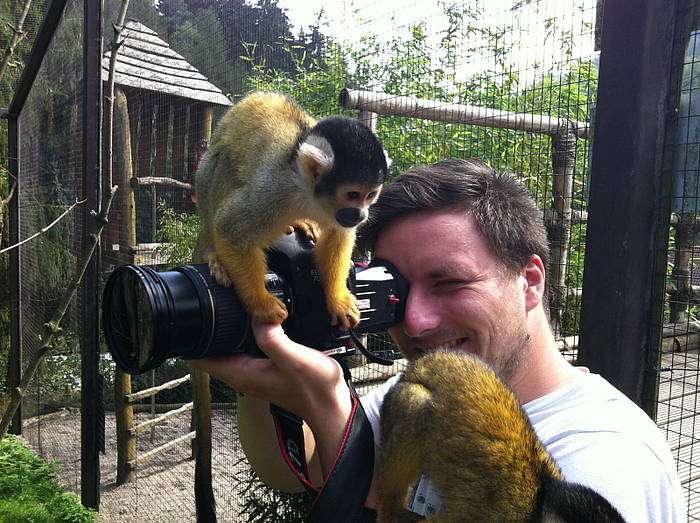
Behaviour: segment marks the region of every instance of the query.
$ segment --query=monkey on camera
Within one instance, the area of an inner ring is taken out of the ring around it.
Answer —
[[[265,250],[293,226],[318,236],[315,256],[332,323],[346,329],[357,324],[360,316],[356,300],[347,287],[356,227],[367,219],[369,207],[376,201],[387,171],[387,161],[381,142],[366,126],[353,118],[334,116],[316,121],[288,97],[277,93],[255,92],[242,99],[225,114],[213,134],[211,143],[198,169],[195,183],[201,224],[197,250],[209,265],[212,275],[222,285],[233,285],[239,297],[253,318],[263,322],[281,323],[288,316],[285,304],[266,290],[267,263]]]
[[[439,350],[410,363],[404,375],[387,394],[381,409],[382,437],[378,468],[378,513],[380,523],[415,521],[417,516],[405,509],[410,486],[425,472],[439,491],[443,502],[442,511],[427,521],[444,522],[478,521],[483,522],[567,521],[588,522],[623,522],[623,518],[609,502],[590,488],[564,481],[560,470],[539,440],[513,392],[488,366],[472,355]]]

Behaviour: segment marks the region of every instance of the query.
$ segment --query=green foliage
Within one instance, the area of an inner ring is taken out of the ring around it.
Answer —
[[[166,258],[168,267],[191,263],[199,228],[199,216],[196,214],[178,213],[162,203],[159,207],[160,220],[159,227],[156,233],[156,241],[163,243],[159,250]]]
[[[0,443],[0,523],[18,523],[22,522],[51,523],[57,522],[76,523],[88,523],[96,520],[96,513],[82,506],[76,494],[64,492],[56,483],[57,465],[53,463],[47,463],[13,437],[8,435]]]

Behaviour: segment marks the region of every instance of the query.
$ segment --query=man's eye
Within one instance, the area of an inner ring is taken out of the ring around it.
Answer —
[[[443,280],[436,282],[436,286],[440,288],[444,288],[455,287],[463,284],[465,283],[461,280],[450,279],[452,280]]]
[[[346,194],[347,198],[351,200],[355,200],[359,199],[361,195],[360,194],[358,191],[351,191]]]

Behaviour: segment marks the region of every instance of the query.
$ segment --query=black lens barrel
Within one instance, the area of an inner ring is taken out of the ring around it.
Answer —
[[[211,276],[207,264],[185,266],[166,272],[158,272],[147,266],[126,265],[115,270],[108,279],[103,296],[103,330],[110,351],[119,368],[130,373],[140,373],[159,366],[168,358],[184,358],[195,359],[256,350],[252,337],[246,312],[232,288],[219,286]]]

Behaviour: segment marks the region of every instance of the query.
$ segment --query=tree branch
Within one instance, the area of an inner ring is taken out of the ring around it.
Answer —
[[[2,254],[20,246],[26,243],[42,234],[43,234],[54,226],[64,217],[72,211],[76,206],[80,205],[86,201],[86,199],[73,203],[66,211],[64,211],[61,215],[48,225],[32,235],[17,243],[0,250],[0,254]],[[2,214],[2,206],[0,206],[0,217]],[[14,190],[14,184],[13,187]]]
[[[26,32],[23,31],[23,26],[33,0],[26,0],[20,16],[15,26],[10,25],[13,31],[13,35],[4,53],[3,59],[0,65],[0,79],[3,76],[8,66],[17,46],[26,35]]]

